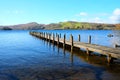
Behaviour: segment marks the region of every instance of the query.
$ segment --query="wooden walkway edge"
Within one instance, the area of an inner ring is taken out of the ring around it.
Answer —
[[[91,36],[89,36],[89,38],[88,43],[86,43],[80,42],[80,35],[78,35],[78,41],[74,41],[72,34],[70,37],[70,40],[66,40],[66,36],[65,33],[63,38],[61,38],[61,33],[60,35],[56,34],[57,35],[53,34],[46,33],[40,32],[30,32],[31,35],[38,37],[42,39],[44,39],[50,41],[54,43],[57,43],[57,45],[62,44],[64,49],[66,45],[72,46],[71,47],[71,51],[72,51],[74,47],[80,49],[81,48],[85,49],[88,55],[90,55],[91,50],[93,52],[97,52],[103,55],[106,55],[107,57],[108,64],[109,63],[113,62],[113,59],[120,59],[120,49],[107,47],[106,46],[102,46],[94,44],[91,44]]]

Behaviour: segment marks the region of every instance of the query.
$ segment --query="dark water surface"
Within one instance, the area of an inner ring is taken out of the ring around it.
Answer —
[[[37,38],[30,35],[29,36],[29,31],[16,31],[12,30],[14,31],[0,31],[0,80],[120,80],[120,64],[119,60],[114,63],[115,64],[110,64],[110,65],[106,63],[106,57],[94,56],[87,56],[84,51],[74,51],[72,54],[69,50],[65,50],[62,48]],[[54,33],[61,33],[62,35],[66,33],[67,37],[68,40],[71,33],[74,35],[74,40],[77,40],[78,33],[79,34],[81,35],[81,42],[87,42],[89,34],[90,35],[92,36],[92,43],[110,47],[114,47],[114,44],[120,44],[120,31],[100,30],[51,30],[38,30],[40,31]],[[113,37],[109,37],[106,35],[111,34],[115,35]]]

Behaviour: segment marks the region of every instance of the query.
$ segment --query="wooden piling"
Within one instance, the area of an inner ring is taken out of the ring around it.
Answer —
[[[46,35],[45,39],[47,40],[47,33],[46,31]]]
[[[57,43],[59,47],[59,35],[57,35]]]
[[[107,60],[107,61],[109,64],[113,62],[113,59],[111,55],[109,54],[108,53]]]
[[[88,48],[86,48],[86,52],[89,57],[90,53],[90,52]]]
[[[56,38],[58,34],[56,32]]]
[[[91,34],[88,38],[88,43],[91,44]]]
[[[72,33],[70,37],[71,47],[71,51],[73,51],[73,46],[74,46],[73,42],[73,38]]]
[[[49,43],[51,40],[51,34],[49,34]]]
[[[78,41],[80,41],[80,33],[78,36]]]
[[[54,32],[53,34],[53,43],[54,45],[55,37]]]
[[[61,32],[59,37],[61,38]]]
[[[40,31],[40,36],[39,36],[41,39],[41,33]]]
[[[41,36],[43,40],[44,35],[42,31]]]
[[[63,48],[65,48],[65,46],[66,42],[65,44],[66,39],[66,35],[64,33],[63,42]]]
[[[44,35],[43,39],[45,39],[45,33],[44,31]]]

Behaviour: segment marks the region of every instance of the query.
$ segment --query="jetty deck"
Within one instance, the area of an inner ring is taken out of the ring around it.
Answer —
[[[61,38],[61,33],[60,35],[56,34],[57,35],[53,34],[40,32],[30,32],[30,34],[39,38],[52,42],[57,44],[58,45],[62,44],[65,49],[65,46],[71,46],[71,51],[75,48],[81,49],[79,48],[85,49],[87,54],[90,55],[91,52],[96,52],[100,54],[108,56],[107,57],[108,64],[109,63],[113,62],[114,59],[120,59],[120,49],[116,48],[112,48],[104,46],[93,44],[91,44],[91,36],[89,36],[89,38],[88,43],[86,43],[80,42],[80,35],[78,35],[78,41],[74,41],[72,34],[70,37],[70,40],[66,40],[66,36],[65,34],[63,38]]]

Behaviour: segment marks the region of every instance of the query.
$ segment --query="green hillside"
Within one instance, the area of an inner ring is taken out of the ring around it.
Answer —
[[[94,30],[98,29],[99,30],[107,29],[107,30],[111,29],[115,29],[115,25],[111,24],[107,24],[93,23],[81,22],[77,22],[69,21],[67,22],[54,23],[47,25],[46,25],[45,29],[81,29]]]

